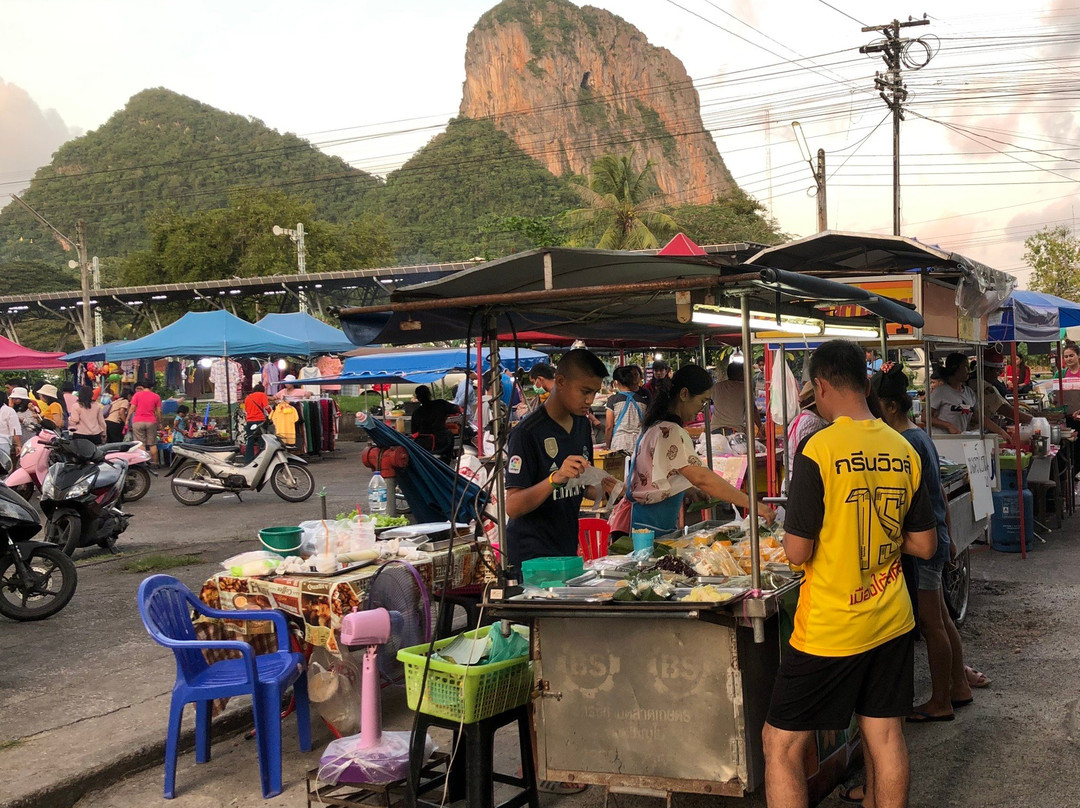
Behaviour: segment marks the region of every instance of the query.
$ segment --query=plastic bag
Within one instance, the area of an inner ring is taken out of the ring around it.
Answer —
[[[787,363],[784,350],[777,350],[775,354],[771,377],[770,413],[774,424],[784,424],[784,398],[787,398],[786,411],[788,421],[800,412],[799,401],[800,387]]]
[[[229,558],[222,562],[222,567],[235,577],[253,577],[266,574],[274,571],[282,560],[281,555],[265,550],[245,552]]]
[[[353,735],[331,741],[321,757],[318,773],[318,780],[328,783],[384,784],[408,778],[410,766],[410,731],[395,732],[383,732],[379,743],[369,748],[360,748],[360,734]],[[425,740],[424,762],[428,761],[438,748],[429,735]]]
[[[498,623],[489,630],[490,648],[487,659],[488,664],[524,657],[529,654],[529,641],[517,631],[511,630],[508,637],[504,637]]]

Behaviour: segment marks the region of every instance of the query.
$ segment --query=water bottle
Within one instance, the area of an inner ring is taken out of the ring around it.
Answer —
[[[369,483],[368,490],[368,502],[369,512],[374,514],[385,513],[387,509],[387,486],[385,481],[379,471],[375,471]]]

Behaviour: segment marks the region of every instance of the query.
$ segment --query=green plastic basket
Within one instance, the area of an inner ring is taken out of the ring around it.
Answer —
[[[398,660],[404,663],[406,689],[409,709],[457,722],[474,723],[527,703],[532,687],[532,666],[527,656],[492,664],[467,666],[449,663],[435,658],[431,660],[422,704],[418,704],[428,646],[424,644],[398,650]],[[484,627],[475,631],[466,632],[465,636],[471,638],[486,637],[491,627]],[[435,642],[435,651],[450,645],[456,637]],[[528,638],[528,628],[514,625],[514,630]]]

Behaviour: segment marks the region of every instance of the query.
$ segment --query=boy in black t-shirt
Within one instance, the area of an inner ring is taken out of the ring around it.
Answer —
[[[599,500],[601,493],[581,485],[578,479],[592,463],[592,433],[588,418],[590,408],[606,374],[604,364],[590,351],[579,349],[566,353],[557,365],[553,387],[545,403],[519,423],[509,434],[507,453],[509,457],[506,476],[507,548],[509,566],[519,568],[522,561],[543,557],[576,555],[577,551],[578,515],[583,495]],[[603,491],[609,494],[617,482],[609,474],[602,484]]]

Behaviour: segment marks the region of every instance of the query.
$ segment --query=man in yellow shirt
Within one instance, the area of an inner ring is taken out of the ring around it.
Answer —
[[[808,802],[804,764],[815,730],[843,730],[856,714],[865,743],[867,804],[879,808],[902,808],[907,805],[909,770],[901,721],[910,714],[914,693],[914,618],[900,566],[901,552],[929,559],[937,547],[936,523],[923,480],[919,456],[901,435],[872,417],[866,403],[867,381],[864,353],[856,344],[835,339],[820,346],[810,360],[810,374],[819,413],[831,425],[808,437],[797,450],[787,506],[784,545],[790,562],[804,565],[806,576],[801,588],[790,647],[781,661],[763,734],[766,762],[766,785],[769,808],[805,808]]]

